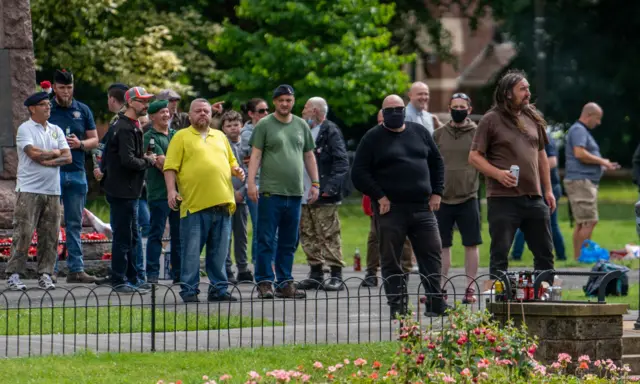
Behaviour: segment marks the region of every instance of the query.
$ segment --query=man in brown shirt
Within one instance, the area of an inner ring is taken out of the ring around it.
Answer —
[[[449,106],[452,119],[442,128],[434,131],[433,138],[444,160],[445,176],[445,185],[440,208],[436,213],[442,246],[442,275],[447,277],[451,263],[451,249],[453,237],[454,224],[458,227],[465,250],[465,272],[467,276],[468,284],[462,302],[467,305],[476,302],[474,283],[477,274],[479,259],[479,252],[478,245],[482,244],[480,225],[480,215],[477,195],[479,187],[479,177],[478,172],[468,161],[470,150],[477,126],[468,116],[472,112],[471,100],[465,93],[457,93],[452,96]]]
[[[490,274],[495,278],[508,269],[508,255],[516,230],[520,228],[534,256],[534,269],[539,270],[553,269],[554,263],[552,239],[550,229],[550,213],[557,208],[551,185],[549,164],[544,148],[547,143],[546,123],[538,111],[529,103],[531,95],[528,82],[523,71],[510,71],[500,79],[494,94],[494,105],[483,117],[478,125],[469,156],[469,163],[485,175],[487,179],[488,213],[489,230],[491,238],[490,257]],[[510,170],[511,165],[519,166],[519,178],[513,175]],[[541,182],[544,187],[544,200],[541,191]]]

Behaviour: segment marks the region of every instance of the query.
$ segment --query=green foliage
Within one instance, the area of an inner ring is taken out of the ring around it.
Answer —
[[[394,4],[380,4],[378,0],[322,0],[316,1],[242,0],[236,10],[239,23],[224,22],[222,31],[211,43],[211,49],[215,52],[220,70],[215,78],[229,91],[224,97],[236,106],[250,98],[259,96],[268,97],[271,90],[281,83],[291,84],[296,90],[299,109],[306,98],[313,96],[321,96],[328,100],[330,108],[348,124],[365,121],[379,109],[379,100],[391,93],[401,93],[407,89],[409,79],[402,71],[402,66],[412,61],[412,56],[399,54],[397,48],[390,45],[392,34],[386,26],[394,15]]]

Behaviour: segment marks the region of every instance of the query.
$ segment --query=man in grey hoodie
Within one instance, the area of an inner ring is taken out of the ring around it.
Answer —
[[[237,279],[235,278],[232,270],[231,251],[231,246],[227,255],[226,266],[228,279],[230,283],[235,284],[238,282],[253,282],[254,278],[252,272],[248,269],[247,254],[247,227],[248,211],[246,195],[246,183],[242,180],[234,176],[232,179],[234,190],[236,206],[236,210],[232,218],[232,232],[234,255],[238,272]],[[238,163],[246,173],[248,167],[242,162],[241,149],[241,140],[240,135],[242,124],[242,117],[237,111],[229,111],[222,114],[221,123],[222,130],[228,138],[231,148]]]
[[[467,276],[468,284],[462,303],[473,303],[477,300],[475,296],[474,282],[477,274],[479,259],[479,251],[478,246],[482,243],[480,225],[480,215],[478,201],[479,173],[468,161],[471,145],[477,126],[468,116],[472,112],[471,100],[465,93],[457,93],[452,96],[449,106],[452,120],[442,127],[434,131],[433,138],[444,160],[445,178],[445,185],[440,208],[436,213],[442,245],[442,275],[447,276],[451,261],[451,250],[454,225],[458,227],[465,250],[465,272]]]

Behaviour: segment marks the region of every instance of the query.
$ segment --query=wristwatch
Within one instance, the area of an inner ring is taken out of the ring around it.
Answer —
[[[85,150],[85,146],[83,141],[80,141],[80,149],[84,151]]]

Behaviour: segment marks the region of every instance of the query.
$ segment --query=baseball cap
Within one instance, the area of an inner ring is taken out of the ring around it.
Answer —
[[[175,91],[171,89],[166,89],[161,91],[160,91],[157,96],[158,101],[159,100],[166,100],[170,101],[179,100],[181,99],[180,95]]]
[[[147,93],[147,91],[142,87],[133,87],[126,91],[125,95],[125,99],[128,103],[131,99],[139,99],[146,100],[150,99],[154,97],[154,95]]]
[[[286,84],[282,84],[277,87],[274,91],[273,95],[273,99],[283,95],[294,95],[294,90],[291,86]]]

